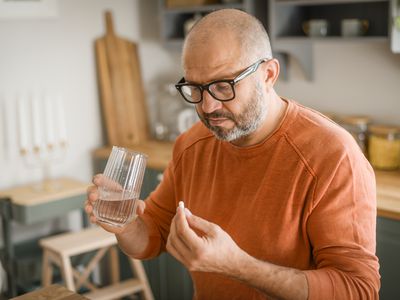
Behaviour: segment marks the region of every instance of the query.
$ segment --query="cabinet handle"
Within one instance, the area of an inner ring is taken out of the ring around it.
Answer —
[[[157,179],[160,183],[163,179],[163,173],[158,173],[157,175]]]

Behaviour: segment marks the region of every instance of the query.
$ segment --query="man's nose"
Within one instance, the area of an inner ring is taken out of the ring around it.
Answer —
[[[203,93],[203,99],[201,105],[202,111],[206,113],[211,113],[221,108],[222,107],[222,103],[214,98],[210,94],[207,90],[204,90]]]

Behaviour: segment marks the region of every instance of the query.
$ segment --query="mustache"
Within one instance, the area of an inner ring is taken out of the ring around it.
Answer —
[[[229,112],[217,111],[215,111],[211,113],[203,113],[203,117],[206,119],[213,118],[226,118],[234,121],[235,118],[233,114]]]

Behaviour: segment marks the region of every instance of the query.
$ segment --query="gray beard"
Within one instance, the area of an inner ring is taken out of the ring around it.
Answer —
[[[254,93],[253,100],[245,107],[243,112],[237,115],[235,115],[230,112],[218,112],[206,113],[202,116],[198,113],[199,118],[208,129],[214,134],[217,139],[224,141],[231,142],[247,136],[255,131],[259,128],[266,118],[268,110],[266,100],[262,98],[261,87],[257,82]],[[221,127],[210,125],[208,118],[217,118],[222,117],[227,118],[233,121],[235,125],[232,129],[225,129]]]

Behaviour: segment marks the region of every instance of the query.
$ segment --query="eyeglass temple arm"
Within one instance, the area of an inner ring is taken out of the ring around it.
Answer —
[[[267,59],[261,59],[257,62],[252,66],[251,66],[242,73],[237,76],[234,80],[235,83],[239,82],[241,80],[250,74],[256,71],[259,65],[264,62],[269,60]]]

